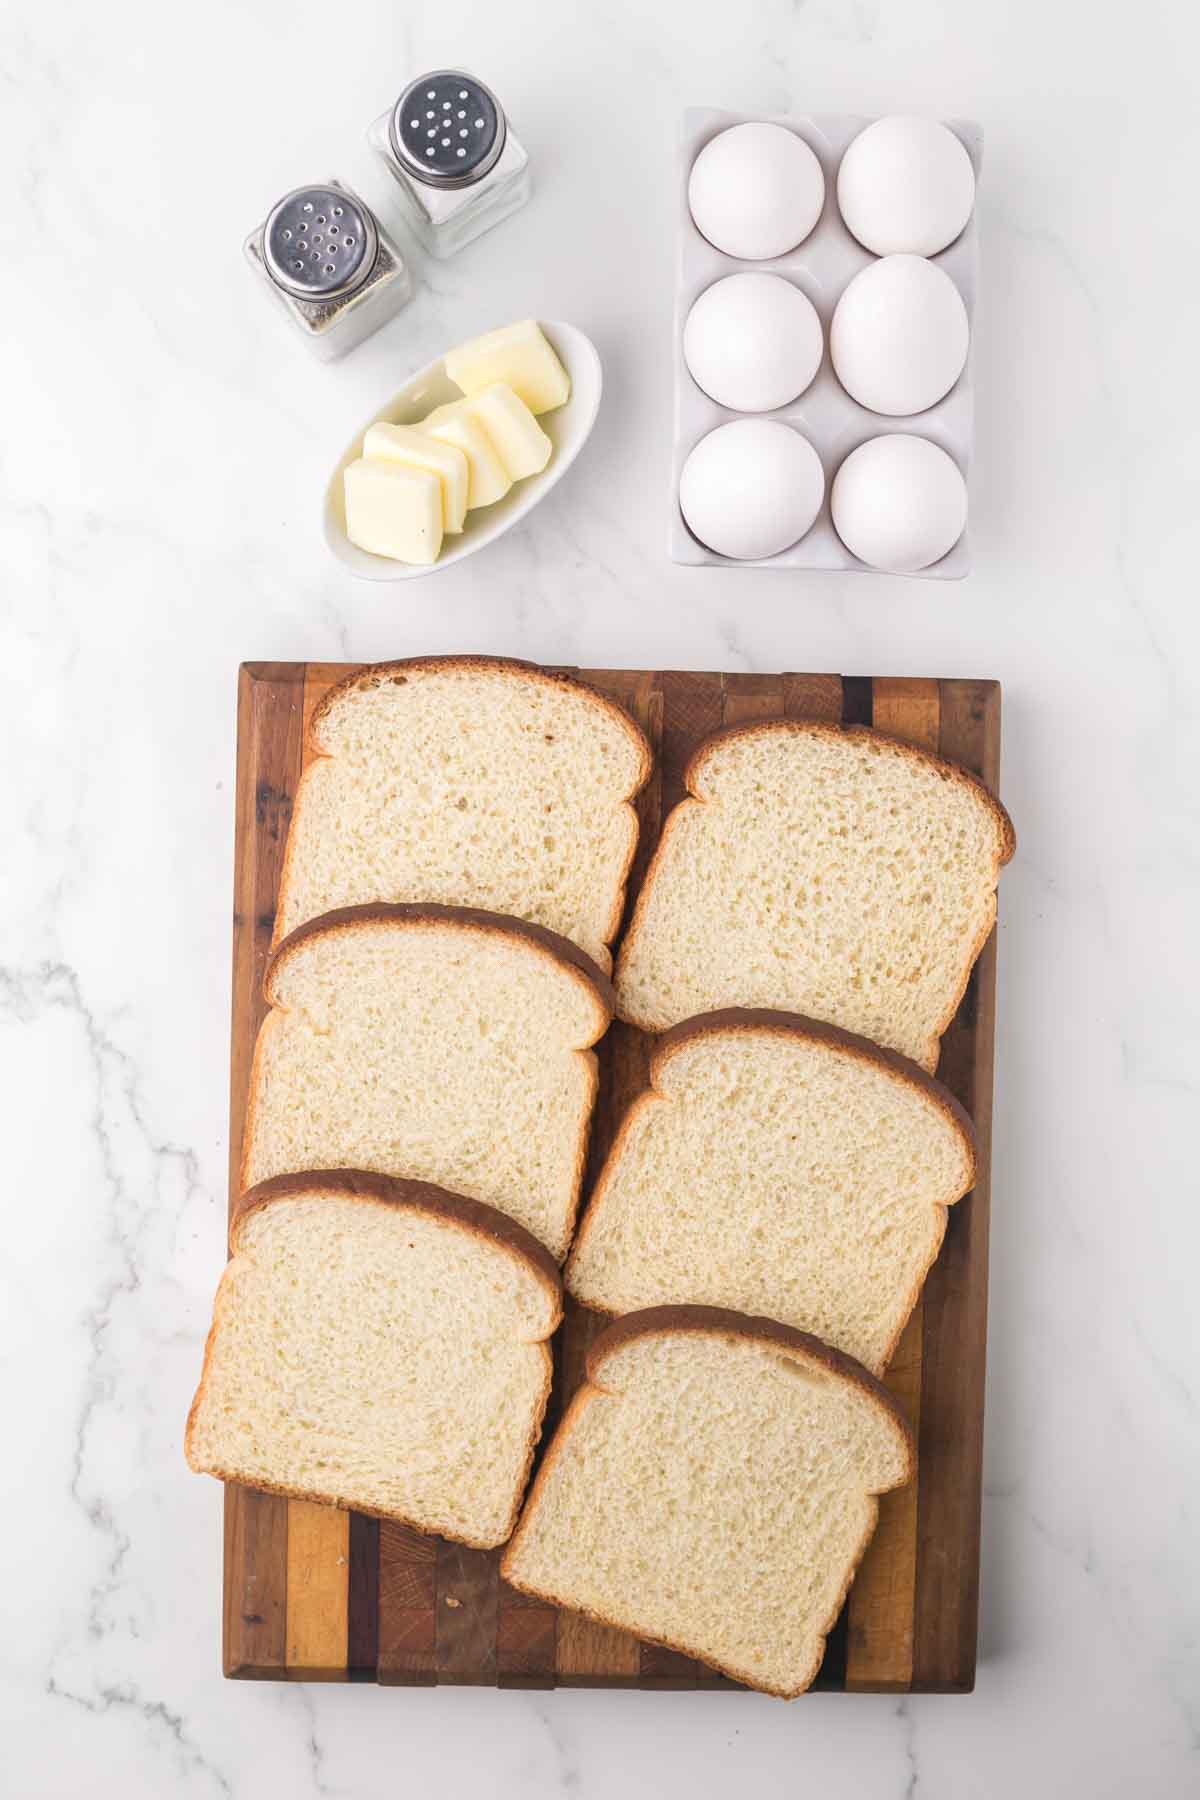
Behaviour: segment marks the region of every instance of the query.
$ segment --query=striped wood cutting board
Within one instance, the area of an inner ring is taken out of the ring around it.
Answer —
[[[230,1486],[225,1491],[224,1668],[242,1678],[364,1680],[401,1685],[467,1684],[733,1688],[735,1684],[683,1657],[512,1592],[497,1576],[498,1553],[474,1552],[399,1526]],[[939,1074],[971,1112],[978,1132],[980,1176],[975,1192],[952,1209],[945,1244],[887,1376],[919,1435],[918,1482],[883,1498],[879,1526],[830,1642],[817,1686],[846,1691],[969,1691],[974,1681],[978,1593],[995,968],[994,933],[943,1045]],[[657,769],[639,804],[643,832],[630,890],[635,891],[668,810],[683,794],[682,771],[697,741],[723,724],[782,714],[870,724],[946,755],[997,788],[1000,741],[1000,687],[992,681],[595,670],[569,671],[626,705],[656,745]],[[262,663],[242,666],[239,689],[232,1046],[231,1165],[236,1180],[249,1061],[263,1010],[261,983],[272,930],[278,876],[311,710],[351,665]],[[645,1085],[648,1039],[618,1023],[600,1046],[601,1088],[592,1144],[592,1166],[598,1166],[625,1105]],[[581,1378],[585,1350],[601,1322],[572,1305],[556,1348],[556,1379],[546,1433]]]

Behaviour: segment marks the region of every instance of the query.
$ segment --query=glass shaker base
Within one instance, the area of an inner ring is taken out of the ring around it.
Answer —
[[[422,248],[435,259],[448,258],[521,208],[530,197],[531,185],[528,155],[509,130],[505,148],[494,168],[476,184],[459,190],[420,186],[401,170],[392,151],[389,130],[392,115],[390,111],[375,120],[367,132],[368,142],[395,183],[397,201],[404,221]]]

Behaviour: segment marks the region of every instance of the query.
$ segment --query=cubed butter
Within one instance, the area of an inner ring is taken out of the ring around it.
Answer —
[[[411,564],[433,564],[440,551],[442,539],[442,490],[438,475],[400,462],[360,459],[346,467],[344,481],[347,535],[354,544],[368,552]]]
[[[462,450],[412,426],[379,422],[369,428],[364,437],[363,454],[365,459],[393,461],[425,470],[436,475],[441,483],[444,531],[452,535],[462,531],[468,501],[469,465]]]
[[[455,447],[465,454],[469,469],[467,506],[469,510],[494,503],[508,492],[512,483],[496,449],[481,425],[464,410],[465,402],[457,401],[437,408],[422,422],[420,429],[436,439]]]
[[[463,344],[444,356],[445,372],[469,397],[496,383],[508,384],[535,415],[562,405],[570,396],[570,383],[566,371],[535,320],[526,320],[491,332]]]
[[[544,469],[552,454],[553,444],[525,403],[506,383],[496,383],[462,401],[463,411],[481,425],[497,451],[509,475],[514,481],[523,479]]]

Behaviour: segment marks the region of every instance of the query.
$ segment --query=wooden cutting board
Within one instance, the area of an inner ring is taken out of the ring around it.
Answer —
[[[229,1486],[225,1490],[224,1669],[241,1678],[363,1680],[410,1686],[452,1684],[734,1688],[735,1684],[681,1656],[516,1593],[497,1577],[498,1553],[472,1551],[392,1524]],[[817,1687],[849,1691],[970,1691],[974,1681],[978,1604],[995,969],[993,933],[943,1044],[939,1074],[973,1116],[978,1136],[979,1182],[950,1213],[945,1243],[887,1377],[918,1433],[919,1473],[914,1485],[883,1497],[878,1529],[829,1643]],[[594,670],[569,671],[627,706],[656,746],[657,768],[639,803],[642,831],[630,892],[636,889],[667,812],[683,794],[683,767],[698,741],[723,724],[782,715],[871,724],[962,764],[998,790],[1001,690],[993,681]],[[231,1189],[237,1177],[250,1056],[263,1011],[262,979],[273,926],[278,876],[312,708],[351,665],[260,663],[242,666],[239,689],[232,1038]],[[596,1169],[626,1105],[646,1083],[648,1038],[618,1022],[600,1046],[601,1086],[590,1160]],[[571,1304],[556,1346],[556,1377],[546,1436],[581,1377],[584,1352],[602,1321]]]

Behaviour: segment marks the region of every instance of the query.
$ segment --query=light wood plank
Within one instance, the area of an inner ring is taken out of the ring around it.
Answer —
[[[579,1613],[564,1610],[559,1613],[557,1663],[558,1682],[563,1685],[635,1685],[639,1677],[642,1647],[638,1639],[620,1629],[603,1625]]]
[[[337,1508],[294,1500],[288,1501],[287,1584],[287,1668],[303,1679],[345,1679],[348,1661],[349,1514]]]
[[[847,1691],[908,1691],[912,1680],[918,1545],[918,1481],[880,1497],[878,1525],[862,1561],[849,1600],[845,1687]],[[923,1312],[920,1300],[905,1328],[885,1379],[887,1387],[900,1403],[916,1436],[919,1426],[923,1329]]]
[[[874,728],[924,749],[937,753],[939,741],[940,707],[939,684],[934,680],[910,678],[882,677],[874,680],[872,719]]]

